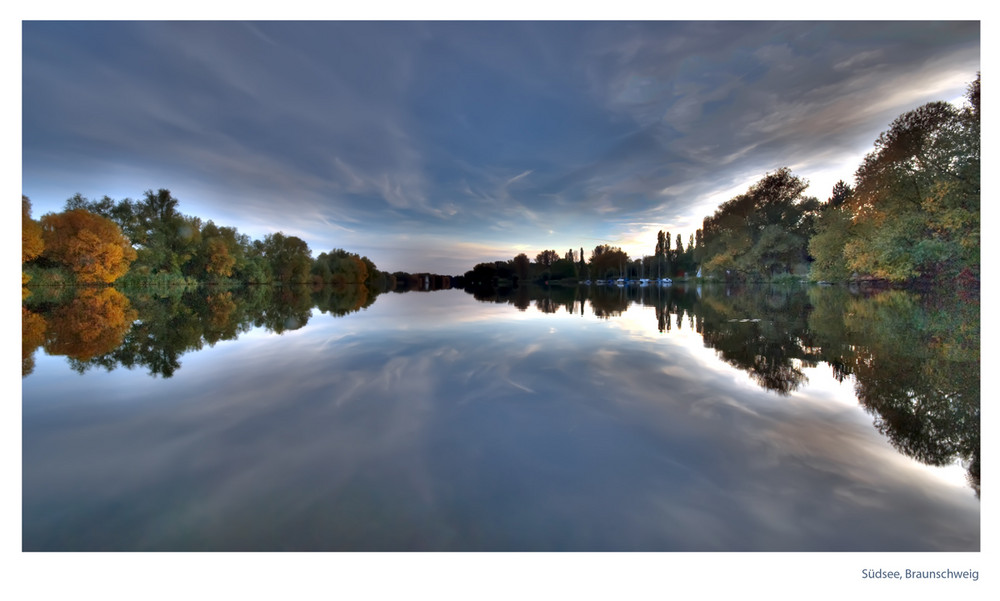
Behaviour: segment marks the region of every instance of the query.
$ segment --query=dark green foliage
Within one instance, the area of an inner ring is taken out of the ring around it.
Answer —
[[[335,249],[327,253],[321,253],[312,264],[311,272],[315,283],[336,285],[341,286],[350,284],[355,285],[363,284],[370,280],[369,263],[374,269],[374,264],[356,254],[340,249]]]
[[[310,252],[307,243],[296,236],[286,236],[280,232],[266,235],[262,245],[262,254],[270,269],[273,278],[276,283],[293,284],[303,284],[311,281],[310,274],[312,263]]]
[[[788,168],[782,168],[766,175],[746,192],[724,203],[713,216],[704,220],[702,232],[705,247],[702,257],[704,271],[721,276],[748,278],[769,278],[782,273],[789,273],[798,265],[808,261],[807,244],[814,231],[814,221],[820,207],[818,200],[803,195],[808,185],[806,181],[792,174]]]
[[[620,248],[605,244],[596,246],[592,252],[589,266],[589,270],[593,279],[604,279],[624,277],[630,260],[627,254]]]

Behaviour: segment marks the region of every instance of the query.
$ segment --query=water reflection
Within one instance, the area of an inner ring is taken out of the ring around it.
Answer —
[[[255,327],[279,334],[299,329],[308,323],[314,307],[324,314],[343,316],[371,305],[376,298],[363,286],[339,287],[289,287],[251,286],[235,290],[208,288],[170,288],[127,296],[114,289],[82,289],[69,299],[35,301],[22,310],[22,375],[27,376],[34,369],[34,352],[41,345],[48,355],[65,355],[73,369],[81,374],[97,366],[106,369],[143,367],[152,375],[169,378],[179,369],[181,355],[226,340],[234,340]]]
[[[457,291],[382,296],[303,290],[196,291],[131,297],[121,311],[132,326],[121,334],[112,300],[81,300],[80,306],[104,307],[109,334],[49,333],[50,323],[72,323],[65,304],[28,305],[23,314],[23,362],[50,339],[87,341],[55,346],[79,372],[103,371],[65,385],[55,376],[24,378],[24,545],[26,549],[407,550],[979,550],[979,512],[973,492],[951,490],[901,457],[936,466],[962,460],[979,494],[979,305],[897,291],[865,296],[838,289],[702,288],[676,285],[670,288],[520,288],[469,297]],[[166,379],[143,387],[137,404],[118,368],[137,366]],[[814,385],[822,380],[835,387],[840,403]],[[121,344],[110,351],[102,345],[118,336]],[[285,336],[250,337],[258,329]],[[320,319],[315,310],[348,319]]]
[[[898,290],[864,291],[830,287],[797,288],[760,286],[674,287],[627,286],[527,288],[473,292],[477,300],[499,303],[509,302],[524,310],[533,298],[540,312],[551,313],[561,309],[571,313],[588,302],[594,315],[606,319],[622,316],[631,304],[654,307],[658,332],[679,328],[685,318],[722,361],[747,373],[751,380],[764,389],[786,396],[808,382],[804,371],[826,362],[838,380],[853,379],[859,403],[876,419],[874,425],[900,452],[930,465],[946,465],[958,459],[967,467],[969,482],[978,495],[980,488],[980,425],[979,300],[966,294],[960,298]]]

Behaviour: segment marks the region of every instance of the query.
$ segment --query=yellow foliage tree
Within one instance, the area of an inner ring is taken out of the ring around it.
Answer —
[[[45,246],[44,255],[69,267],[81,283],[111,283],[126,273],[129,267],[136,257],[136,252],[117,224],[110,220],[82,209],[77,209],[43,216],[41,221]]]
[[[211,238],[204,243],[206,256],[205,263],[205,270],[207,273],[227,277],[231,276],[236,262],[235,258],[230,255],[228,248],[223,240],[219,238]]]

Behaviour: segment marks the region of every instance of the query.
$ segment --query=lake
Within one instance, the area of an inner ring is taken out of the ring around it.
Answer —
[[[226,292],[207,289],[128,296],[109,289],[26,302],[22,317],[23,550],[63,551],[369,551],[978,551],[980,547],[979,297],[821,287],[782,288],[676,284],[668,287],[592,287],[390,293],[266,289]]]

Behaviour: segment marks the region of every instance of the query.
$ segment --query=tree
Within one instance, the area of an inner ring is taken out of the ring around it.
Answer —
[[[201,228],[200,237],[200,245],[189,263],[189,274],[198,277],[220,277],[227,278],[232,276],[236,268],[238,262],[244,260],[243,251],[240,245],[239,236],[234,228],[218,227],[210,220]]]
[[[110,283],[125,274],[136,257],[136,252],[118,226],[110,220],[81,209],[77,209],[57,214],[46,214],[42,219],[43,236],[45,245],[44,256],[56,262],[64,264],[73,271],[79,281],[83,283]]]
[[[367,263],[360,256],[342,249],[335,249],[327,253],[321,253],[314,262],[310,272],[319,279],[319,283],[336,285],[340,286],[364,284],[371,276]]]
[[[148,189],[144,194],[144,198],[131,209],[135,226],[135,242],[139,247],[138,263],[143,266],[144,271],[158,273],[183,274],[193,276],[201,276],[204,266],[196,260],[201,248],[201,234],[202,224],[200,218],[183,215],[177,211],[178,200],[166,189],[159,189],[156,193]]]
[[[546,269],[552,265],[559,257],[557,251],[553,250],[544,250],[536,255],[536,263]]]
[[[769,173],[743,193],[722,204],[713,216],[703,221],[703,269],[710,272],[740,273],[745,276],[766,276],[792,270],[796,265],[808,261],[807,244],[814,231],[814,222],[820,206],[818,200],[803,194],[808,185],[806,181],[792,174],[785,166],[773,173]]]
[[[22,265],[26,262],[36,258],[43,252],[44,248],[43,231],[40,223],[31,218],[31,206],[30,201],[26,196],[22,195]],[[24,286],[30,281],[31,277],[22,272],[22,286]],[[26,288],[22,288],[22,298],[26,298],[30,293]]]
[[[703,263],[705,251],[704,245],[703,230],[700,228],[695,231],[695,247],[693,255],[693,261],[695,266],[699,266]]]
[[[664,260],[666,256],[669,243],[666,240],[666,236],[663,230],[659,230],[657,236],[657,240],[654,255],[656,261],[658,278],[662,278],[664,271]]]
[[[919,277],[955,276],[963,268],[979,272],[980,208],[980,161],[979,78],[968,89],[966,107],[961,110],[946,102],[932,102],[899,116],[875,142],[875,150],[867,155],[855,175],[855,190],[849,202],[852,217],[850,238],[845,245],[844,253],[849,270],[892,281],[901,281]]]
[[[809,241],[809,252],[813,259],[810,269],[810,278],[817,281],[844,281],[850,276],[844,256],[844,246],[849,238],[851,217],[846,205],[854,191],[841,180],[834,186],[831,196],[822,209],[815,227],[816,232]]]
[[[285,236],[281,231],[265,236],[262,246],[263,255],[270,267],[274,279],[283,283],[305,283],[309,281],[312,264],[311,254],[306,242],[295,236]]]
[[[41,226],[38,222],[31,218],[31,205],[30,201],[26,196],[22,195],[22,263],[29,261],[39,256],[44,249],[43,231]]]
[[[530,274],[530,260],[525,253],[520,253],[512,259],[512,265],[514,274],[519,280],[528,281]]]
[[[623,273],[624,268],[628,265],[629,261],[628,255],[620,247],[614,247],[605,244],[595,247],[590,260],[590,272],[592,277],[601,278],[615,277]]]

